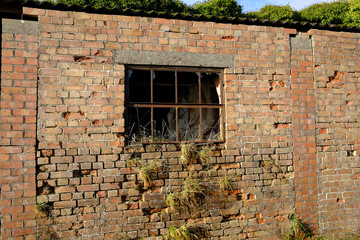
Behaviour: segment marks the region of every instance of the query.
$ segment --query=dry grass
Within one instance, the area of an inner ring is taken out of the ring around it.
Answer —
[[[181,164],[188,165],[193,164],[197,162],[196,150],[196,146],[193,144],[182,144],[181,147],[181,153],[180,160]]]
[[[318,240],[325,239],[321,236],[317,236],[317,238],[315,235],[307,224],[303,222],[302,222],[295,214],[290,217],[291,224],[291,228],[290,233],[287,234],[283,236],[283,239],[288,240]]]
[[[190,232],[190,230],[184,225],[183,225],[178,228],[177,228],[173,226],[169,228],[168,233],[164,238],[166,240],[190,240],[196,238],[196,236]]]
[[[233,185],[227,177],[228,176],[224,176],[219,182],[220,189],[224,191],[227,190],[229,190],[234,189]]]
[[[209,166],[213,163],[212,159],[212,155],[213,153],[214,147],[207,145],[205,145],[200,148],[197,153],[198,153],[199,160],[200,160],[203,165]]]
[[[214,149],[214,147],[207,145],[202,146],[198,148],[193,144],[182,144],[181,146],[181,150],[180,163],[186,165],[195,164],[199,162],[204,165],[209,166],[212,164],[212,153]]]
[[[182,183],[181,190],[177,192],[172,192],[167,194],[166,199],[166,204],[172,209],[178,210],[182,210],[190,207],[199,205],[201,201],[201,195],[202,197],[205,193],[204,187],[202,186],[202,182],[198,177],[197,175],[192,172],[190,172],[188,177],[184,179]]]
[[[153,179],[152,174],[157,172],[161,170],[161,162],[158,160],[154,160],[144,165],[139,167],[139,178],[143,181],[144,185],[144,188],[147,189],[151,184],[151,180]]]

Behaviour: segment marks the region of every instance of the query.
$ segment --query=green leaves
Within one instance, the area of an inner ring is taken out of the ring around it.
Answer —
[[[237,0],[210,0],[196,3],[193,7],[188,6],[179,0],[119,0],[115,1],[111,0],[55,0],[56,3],[62,3],[68,5],[90,6],[96,8],[104,7],[107,8],[132,9],[139,10],[165,12],[169,12],[173,13],[177,12],[184,13],[191,13],[208,15],[236,17],[241,15],[242,6],[238,5]]]
[[[237,1],[233,0],[207,0],[209,1],[199,2],[193,5],[193,6],[195,13],[199,14],[210,15],[219,16],[236,17],[240,17],[242,12],[242,6],[238,5]]]
[[[174,12],[232,17],[243,17],[265,19],[273,21],[283,20],[290,21],[297,21],[316,22],[326,24],[342,24],[350,26],[356,26],[360,27],[360,0],[340,0],[329,2],[314,4],[302,10],[298,11],[293,10],[290,5],[281,6],[273,5],[266,5],[258,11],[243,14],[241,5],[235,0],[206,0],[200,1],[192,6],[188,6],[180,0],[119,0],[115,1],[111,0],[52,0],[57,3],[61,3],[69,5],[90,6],[97,8],[101,7],[110,8],[129,9],[151,11],[176,13]]]
[[[273,5],[266,5],[266,6],[260,9],[260,11],[251,13],[249,14],[253,17],[261,19],[266,19],[274,21],[283,20],[292,20],[294,16],[294,12],[290,5],[281,6]]]
[[[305,21],[313,22],[317,22],[327,24],[339,24],[343,23],[346,14],[349,9],[349,2],[344,0],[338,0],[340,1],[336,1],[329,3],[321,3],[312,5],[300,11],[299,10],[300,16],[300,18]]]
[[[299,11],[295,11],[288,5],[283,6],[271,5],[267,5],[258,11],[245,14],[246,17],[253,18],[266,19],[274,21],[281,20],[293,21],[297,21],[316,22],[324,24],[342,24],[350,26],[360,26],[360,0],[337,0],[337,1],[314,4],[306,8]]]
[[[112,8],[127,9],[143,10],[150,11],[152,10],[160,12],[187,12],[190,8],[179,0],[119,0],[115,1],[111,0],[55,0],[56,3],[62,3],[68,5],[90,6],[96,8],[102,7],[112,9]]]
[[[345,15],[344,23],[345,25],[354,26],[360,27],[360,0],[349,0],[348,2],[349,4],[349,8]]]

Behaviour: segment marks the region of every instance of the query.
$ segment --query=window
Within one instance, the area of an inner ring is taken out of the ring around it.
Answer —
[[[214,142],[223,140],[223,116],[224,107],[222,97],[223,88],[222,73],[219,69],[197,69],[171,68],[135,67],[127,67],[127,81],[126,90],[127,114],[126,129],[129,142],[199,142],[212,141]]]

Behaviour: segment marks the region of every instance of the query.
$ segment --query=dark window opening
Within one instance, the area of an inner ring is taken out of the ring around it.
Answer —
[[[223,84],[221,71],[212,69],[176,69],[162,68],[130,67],[127,70],[127,83],[126,87],[127,103],[127,112],[126,129],[129,142],[174,142],[187,141],[191,142],[218,141],[223,141],[223,111],[224,107],[222,98]]]

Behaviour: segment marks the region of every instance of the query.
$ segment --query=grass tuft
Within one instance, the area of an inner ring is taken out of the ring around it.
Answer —
[[[197,162],[196,149],[195,145],[193,144],[182,144],[181,147],[181,151],[180,162],[185,165],[189,165]]]
[[[170,227],[167,234],[164,238],[166,240],[190,240],[196,238],[196,236],[190,232],[190,230],[184,225],[183,225],[178,228],[177,228],[173,226]]]
[[[36,216],[38,218],[45,216],[46,217],[50,217],[52,208],[52,205],[48,202],[37,202],[35,206]]]
[[[233,185],[229,180],[227,177],[228,176],[224,176],[219,182],[220,189],[223,191],[227,190],[231,190],[234,189]]]
[[[181,150],[180,163],[186,165],[195,164],[199,162],[203,164],[204,165],[208,166],[212,164],[212,153],[214,149],[214,147],[208,145],[202,146],[198,148],[193,144],[182,144],[181,146]]]
[[[321,236],[316,237],[315,235],[308,225],[299,219],[296,214],[294,214],[290,216],[291,225],[291,229],[289,234],[283,236],[284,239],[287,240],[318,240],[325,239]]]
[[[181,188],[179,192],[172,192],[167,194],[165,203],[172,209],[179,210],[183,210],[184,208],[188,208],[192,206],[196,206],[200,204],[202,195],[205,195],[205,190],[203,186],[202,187],[202,182],[195,173],[191,172],[190,172],[188,177],[183,180]]]
[[[126,160],[126,163],[128,167],[136,167],[140,165],[140,159],[136,157]]]
[[[203,165],[209,166],[213,163],[212,158],[212,156],[214,148],[213,146],[212,146],[207,145],[203,146],[199,149],[198,154],[199,159]]]
[[[144,183],[144,188],[146,189],[151,185],[152,175],[150,174],[155,173],[161,170],[161,164],[159,160],[154,160],[144,165],[139,167],[139,177]]]

